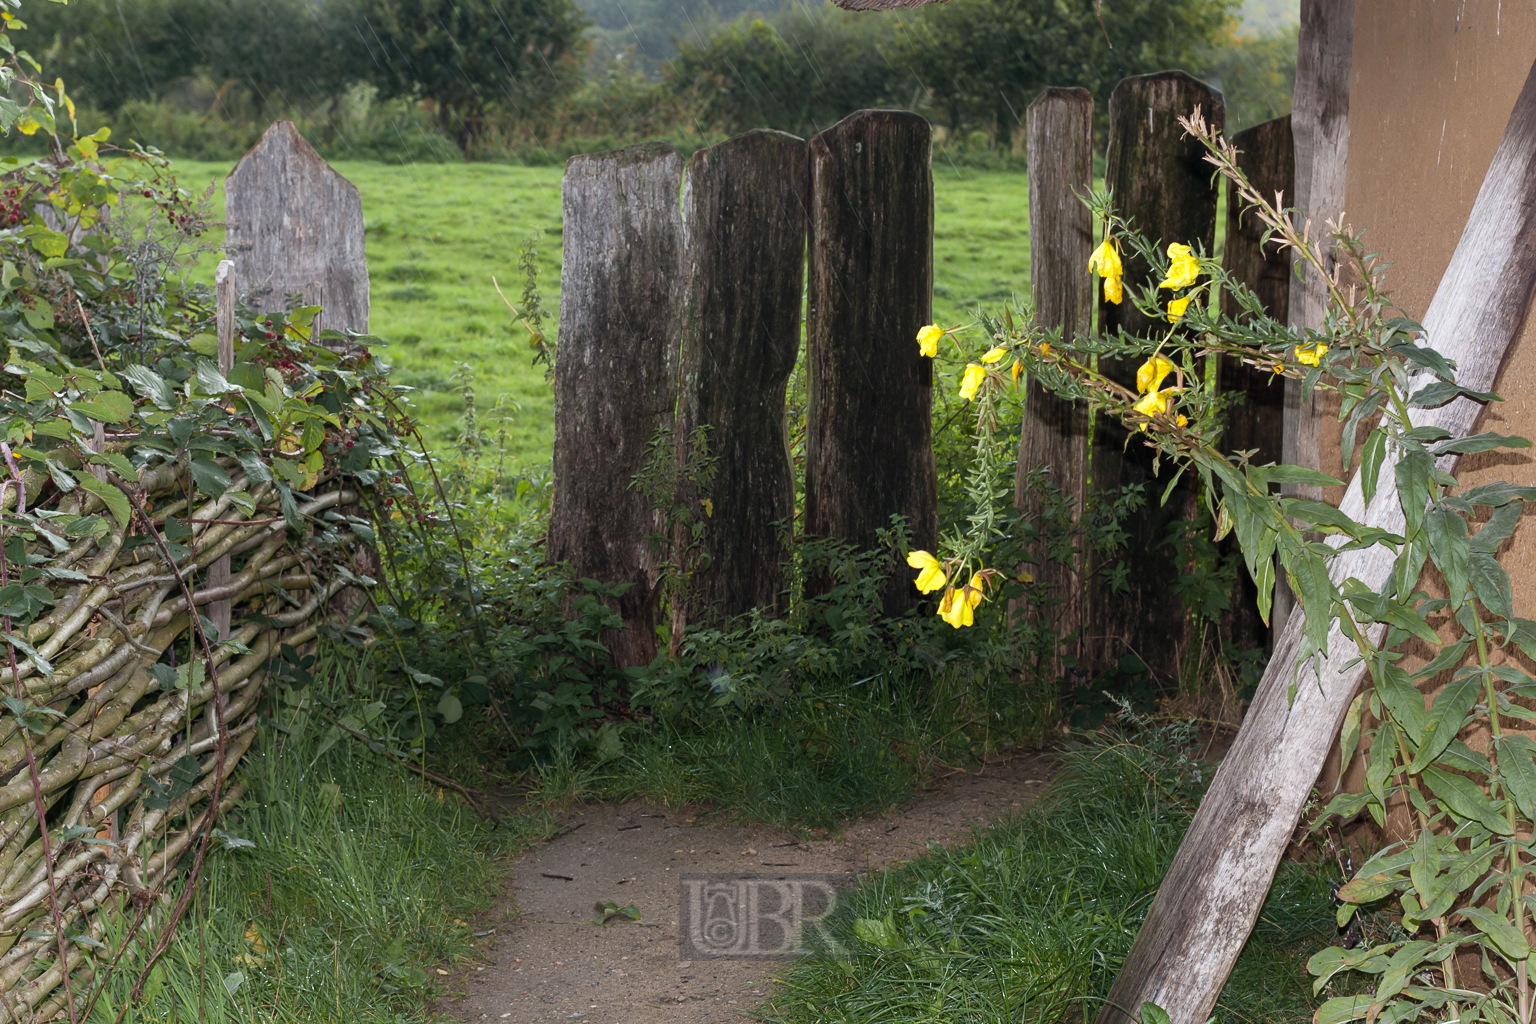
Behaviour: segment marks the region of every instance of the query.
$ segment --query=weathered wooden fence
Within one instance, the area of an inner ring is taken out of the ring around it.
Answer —
[[[689,542],[692,583],[672,625],[781,606],[786,584],[780,568],[795,494],[785,427],[785,391],[798,354],[803,281],[808,390],[803,533],[870,547],[895,513],[905,517],[915,546],[931,548],[937,539],[936,481],[930,427],[932,361],[919,355],[914,336],[931,319],[933,203],[929,126],[921,117],[901,111],[860,111],[807,142],[778,132],[751,132],[695,154],[689,163],[663,145],[574,158],[565,177],[565,250],[556,397],[555,496],[548,552],[583,576],[631,586],[615,603],[627,625],[608,641],[619,665],[645,664],[656,653],[660,577]],[[1182,570],[1179,548],[1163,543],[1171,525],[1193,513],[1194,493],[1177,488],[1164,505],[1149,453],[1117,423],[1100,421],[1090,435],[1085,409],[1030,386],[1020,441],[1016,504],[1039,509],[1044,499],[1026,483],[1037,468],[1068,502],[1067,527],[1091,501],[1135,483],[1147,488],[1148,509],[1128,522],[1129,595],[1108,588],[1103,559],[1080,554],[1069,565],[1041,565],[1043,577],[1063,600],[1048,612],[1089,678],[1135,653],[1163,680],[1175,677],[1189,626],[1166,584]],[[1201,150],[1176,124],[1197,107],[1220,125],[1222,96],[1180,71],[1123,80],[1111,96],[1107,178],[1121,213],[1150,238],[1214,248],[1218,192]],[[1035,322],[1070,336],[1092,329],[1096,304],[1087,264],[1096,229],[1079,196],[1092,185],[1093,101],[1085,90],[1051,88],[1026,113]],[[707,489],[679,480],[675,496],[705,527],[693,542],[635,487],[652,440],[673,437],[679,466],[701,425],[718,473]],[[1278,457],[1282,390],[1242,365],[1223,366],[1222,386],[1245,393],[1228,437],[1263,462]],[[1286,269],[1234,203],[1227,225],[1226,263],[1281,319],[1286,315]],[[1289,122],[1283,119],[1243,133],[1244,165],[1264,190],[1290,192]],[[1145,322],[1129,302],[1097,305],[1098,330],[1142,332],[1167,326]],[[881,594],[887,614],[901,614],[919,598],[905,573],[897,571]],[[1229,638],[1261,646],[1267,635],[1253,613],[1237,612],[1223,625]],[[1127,259],[1127,290],[1156,284],[1149,268]],[[1129,380],[1130,365],[1109,369]]]

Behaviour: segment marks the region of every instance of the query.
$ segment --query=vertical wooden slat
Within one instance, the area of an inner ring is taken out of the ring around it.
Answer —
[[[1128,567],[1129,594],[1112,591],[1103,572],[1095,572],[1089,581],[1083,651],[1089,674],[1105,670],[1129,652],[1142,658],[1161,682],[1175,675],[1187,624],[1180,602],[1169,599],[1168,582],[1181,571],[1176,549],[1164,543],[1170,523],[1192,513],[1193,493],[1183,480],[1162,504],[1163,491],[1176,469],[1165,461],[1160,475],[1152,471],[1152,451],[1112,417],[1095,419],[1091,471],[1093,491],[1102,493],[1137,484],[1145,486],[1147,507],[1123,524],[1131,537],[1121,555]],[[1218,131],[1225,120],[1221,94],[1181,71],[1124,78],[1112,92],[1105,184],[1113,192],[1116,208],[1142,234],[1162,246],[1175,242],[1202,246],[1208,255],[1213,249],[1218,192],[1200,142],[1186,136],[1176,121],[1198,108]],[[1134,308],[1131,292],[1157,280],[1145,262],[1125,251],[1125,300],[1117,305],[1099,300],[1100,330],[1108,334],[1121,330],[1147,337],[1167,330],[1167,320],[1150,320]],[[1134,386],[1136,362],[1103,360],[1100,369],[1127,386]]]
[[[235,290],[254,312],[282,311],[287,293],[304,294],[307,302],[323,305],[327,327],[364,333],[368,331],[369,284],[364,247],[364,222],[358,190],[331,167],[305,141],[290,121],[277,121],[229,174],[226,184],[226,250],[234,264],[232,273]]]
[[[1297,661],[1306,621],[1298,608],[1287,623],[1234,744],[1223,759],[1098,1016],[1097,1024],[1130,1024],[1143,1001],[1157,1002],[1176,1024],[1206,1022],[1251,931],[1352,700],[1368,670],[1355,643],[1334,627],[1322,657]],[[1457,382],[1471,391],[1492,389],[1507,353],[1516,343],[1536,289],[1536,68],[1533,64],[1452,257],[1423,318],[1424,343],[1458,366]],[[1394,476],[1398,454],[1390,445],[1371,504],[1367,505],[1357,470],[1339,508],[1362,525],[1401,534],[1406,527]],[[1357,578],[1372,592],[1387,587],[1396,561],[1392,550],[1378,545],[1338,553],[1328,569],[1334,583]],[[1457,438],[1473,430],[1486,405],[1463,396],[1435,409],[1415,410],[1415,427],[1440,427]],[[1386,626],[1368,626],[1373,643],[1381,642]],[[1410,391],[1430,382],[1432,374],[1417,374]],[[1348,539],[1339,534],[1328,541],[1340,548]],[[1442,468],[1454,472],[1455,455]]]
[[[1315,238],[1326,239],[1328,222],[1343,215],[1349,132],[1348,123],[1353,44],[1354,0],[1301,0],[1296,84],[1292,117],[1295,152],[1295,205],[1310,222]],[[1325,425],[1334,420],[1339,405],[1333,394],[1317,391],[1304,401],[1300,381],[1288,381],[1286,388],[1281,462],[1327,470],[1322,464],[1322,439]],[[1288,324],[1295,330],[1320,327],[1327,304],[1327,284],[1307,270],[1291,289]],[[1282,572],[1276,589],[1271,621],[1278,636],[1295,601]],[[1286,485],[1285,494],[1317,500],[1324,497],[1320,486]]]
[[[1069,345],[1074,334],[1091,331],[1093,307],[1092,280],[1086,266],[1094,245],[1092,217],[1082,200],[1093,184],[1093,99],[1088,89],[1047,88],[1026,110],[1026,154],[1028,173],[1031,289],[1036,327],[1061,330],[1063,343]],[[1028,383],[1016,472],[1015,507],[1038,511],[1045,507],[1043,496],[1027,490],[1032,471],[1048,466],[1047,483],[1058,489],[1061,498],[1074,504],[1070,519],[1076,524],[1087,492],[1088,418],[1084,403],[1061,400],[1033,380]],[[1049,562],[1041,549],[1035,575],[1060,602],[1046,610],[1059,636],[1070,639],[1061,646],[1062,655],[1080,656],[1083,601],[1081,553],[1068,566]]]
[[[1233,357],[1221,357],[1218,367],[1221,392],[1243,394],[1243,403],[1231,408],[1222,444],[1226,452],[1251,451],[1254,465],[1281,461],[1286,381],[1263,367],[1250,366]],[[1243,210],[1243,201],[1229,182],[1227,193],[1226,229],[1223,259],[1225,270],[1255,293],[1268,315],[1283,323],[1287,320],[1292,277],[1289,256],[1274,243],[1263,244],[1264,226],[1256,216]],[[1277,191],[1283,194],[1282,208],[1294,204],[1294,151],[1290,116],[1262,123],[1231,138],[1239,153],[1238,165],[1261,195],[1272,201]],[[1226,638],[1240,650],[1269,647],[1271,632],[1257,614],[1257,589],[1246,572],[1240,574],[1231,612],[1223,618]],[[1235,318],[1242,312],[1233,294],[1222,293],[1222,313]]]
[[[802,139],[777,131],[756,130],[695,153],[688,164],[681,209],[687,241],[685,261],[686,295],[680,346],[679,438],[684,448],[696,426],[709,425],[708,448],[717,462],[701,544],[711,561],[694,579],[688,619],[777,609],[785,585],[780,534],[794,515],[794,485],[785,426],[785,391],[799,351],[809,179],[807,143]]]
[[[807,330],[810,411],[807,435],[806,534],[845,541],[868,549],[878,544],[876,530],[889,527],[893,512],[906,516],[915,546],[931,550],[937,539],[937,481],[931,435],[932,361],[920,355],[915,334],[931,319],[933,203],[930,124],[918,115],[903,111],[868,110],[856,112],[810,140],[811,204]],[[900,614],[919,597],[903,564],[888,578],[882,592],[886,614]]]
[[[216,299],[217,360],[220,373],[229,374],[234,366],[234,318],[236,294],[232,278],[233,262],[224,259],[218,264],[215,275]],[[208,617],[214,624],[220,640],[228,639],[232,616],[232,600],[223,598],[208,605]],[[210,565],[207,571],[207,586],[211,589],[227,586],[232,578],[230,556],[226,554]]]
[[[562,191],[564,252],[555,390],[554,493],[547,544],[549,560],[569,563],[577,575],[631,588],[614,602],[626,625],[603,638],[617,666],[645,665],[655,656],[657,597],[649,537],[658,526],[652,503],[631,485],[645,463],[647,445],[674,422],[683,235],[678,201],[683,167],[681,154],[666,144],[648,144],[607,153],[576,156],[567,163]]]

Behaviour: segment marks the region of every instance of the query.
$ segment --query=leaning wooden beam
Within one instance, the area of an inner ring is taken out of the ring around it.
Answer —
[[[1093,309],[1092,278],[1086,266],[1093,248],[1093,218],[1081,198],[1092,188],[1093,100],[1088,89],[1051,87],[1040,94],[1027,108],[1026,121],[1032,299],[1035,326],[1048,330],[1060,329],[1066,342],[1091,330]],[[1055,487],[1061,498],[1073,505],[1067,514],[1075,525],[1086,497],[1088,450],[1088,415],[1084,402],[1059,399],[1033,379],[1029,381],[1020,441],[1015,484],[1015,507],[1043,513],[1050,507],[1044,493],[1030,490],[1034,471],[1049,467],[1044,483]],[[1037,550],[1036,576],[1060,602],[1045,611],[1058,635],[1068,639],[1059,650],[1062,655],[1079,656],[1083,606],[1081,553],[1075,553],[1068,565],[1049,561],[1044,550]]]
[[[653,503],[632,484],[645,465],[649,443],[674,425],[678,311],[681,300],[682,227],[678,201],[683,167],[681,154],[666,144],[647,144],[607,153],[577,156],[568,161],[563,184],[564,245],[558,351],[555,381],[554,495],[547,544],[549,561],[569,563],[577,576],[631,587],[614,602],[626,625],[602,638],[617,666],[646,665],[655,656],[657,602],[650,537],[658,525]]]
[[[1287,623],[1233,748],[1225,758],[1190,827],[1098,1019],[1099,1024],[1129,1022],[1145,1000],[1165,1008],[1175,1024],[1200,1024],[1209,1018],[1232,967],[1251,930],[1305,804],[1365,671],[1354,645],[1335,628],[1319,675],[1310,664],[1295,664],[1305,623],[1299,607]],[[1459,383],[1478,391],[1490,390],[1520,329],[1536,283],[1536,68],[1533,64],[1456,249],[1423,321],[1427,343],[1457,365]],[[1368,525],[1400,533],[1404,527],[1395,484],[1395,459],[1389,455],[1380,469],[1375,499],[1366,507],[1358,472],[1350,483],[1341,507],[1349,516]],[[1379,592],[1394,565],[1392,554],[1379,546],[1336,556],[1330,571],[1335,583],[1354,577]],[[1458,437],[1471,432],[1484,406],[1463,397],[1417,416],[1415,426],[1438,426]],[[1456,461],[1451,455],[1439,464],[1448,471]]]

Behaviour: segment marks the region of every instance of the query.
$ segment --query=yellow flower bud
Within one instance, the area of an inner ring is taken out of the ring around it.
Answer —
[[[989,350],[981,356],[982,363],[993,364],[999,362],[1007,353],[1007,349],[1001,346],[997,346]]]
[[[986,376],[986,370],[980,365],[976,363],[968,363],[963,375],[959,391],[961,397],[968,401],[974,400]]]
[[[1160,387],[1163,381],[1175,368],[1171,361],[1160,355],[1155,355],[1150,358],[1138,369],[1136,377],[1137,392],[1146,393],[1154,391]]]
[[[1168,305],[1167,318],[1170,322],[1175,322],[1183,316],[1192,300],[1187,296],[1171,300]]]
[[[1122,280],[1123,274],[1123,265],[1116,244],[1112,238],[1106,238],[1090,257],[1089,270],[1104,278],[1104,293],[1106,301],[1117,304],[1121,303],[1123,296]]]

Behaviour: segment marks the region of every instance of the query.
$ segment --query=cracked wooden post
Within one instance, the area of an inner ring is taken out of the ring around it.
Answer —
[[[227,252],[234,265],[231,274],[236,295],[242,297],[254,313],[283,311],[286,294],[302,294],[307,303],[322,305],[327,328],[368,333],[369,283],[364,246],[364,222],[358,190],[324,161],[288,121],[276,121],[230,173],[226,182]]]
[[[1358,662],[1358,648],[1334,626],[1318,673],[1312,660],[1296,664],[1305,621],[1299,605],[1289,618],[1238,735],[1202,801],[1097,1020],[1097,1024],[1134,1022],[1144,1001],[1159,1004],[1176,1024],[1200,1024],[1208,1019],[1256,919],[1306,803],[1367,668]],[[1536,68],[1533,64],[1452,257],[1422,321],[1427,344],[1458,367],[1457,382],[1476,392],[1492,389],[1505,356],[1518,335],[1536,285]],[[1340,508],[1357,522],[1399,534],[1405,529],[1395,482],[1396,455],[1388,448],[1371,505],[1365,506],[1359,472],[1350,481]],[[1353,577],[1375,592],[1386,585],[1394,566],[1393,554],[1379,545],[1335,555],[1329,574],[1336,584]],[[1416,412],[1416,428],[1441,427],[1454,437],[1471,433],[1485,406],[1463,396],[1443,406]],[[1457,458],[1448,455],[1437,465],[1450,473]],[[1409,390],[1427,383],[1431,375],[1420,374]],[[1335,534],[1328,542],[1340,547],[1346,538]],[[1370,627],[1376,643],[1385,627]]]
[[[1087,266],[1093,247],[1093,218],[1081,199],[1093,186],[1093,98],[1087,89],[1050,88],[1041,93],[1026,110],[1031,285],[1035,326],[1048,330],[1060,329],[1063,344],[1070,345],[1073,335],[1091,331],[1094,287]],[[1040,512],[1048,507],[1043,494],[1030,492],[1031,472],[1046,466],[1050,471],[1044,481],[1070,504],[1067,527],[1075,530],[1087,492],[1088,418],[1085,403],[1060,399],[1032,379],[1028,383],[1016,472],[1015,507]],[[1060,603],[1043,610],[1060,637],[1067,638],[1058,653],[1076,658],[1080,654],[1083,601],[1082,555],[1078,552],[1067,565],[1050,562],[1041,549],[1033,571]]]
[[[562,190],[564,251],[555,387],[554,492],[547,543],[549,561],[569,563],[575,575],[630,588],[613,602],[625,625],[602,638],[618,667],[647,665],[656,654],[657,586],[651,536],[660,526],[653,504],[631,484],[644,467],[649,443],[674,426],[683,233],[678,202],[684,161],[677,151],[666,144],[648,144],[606,153],[575,156],[567,163]]]
[[[1244,403],[1232,408],[1222,443],[1225,452],[1251,451],[1254,465],[1282,461],[1286,378],[1228,355],[1218,360],[1219,388],[1223,393],[1242,393]],[[1233,278],[1253,291],[1267,314],[1282,324],[1287,320],[1292,277],[1290,253],[1282,252],[1276,243],[1263,244],[1264,226],[1252,213],[1245,213],[1235,185],[1228,183],[1223,265]],[[1290,115],[1260,124],[1231,138],[1239,152],[1238,163],[1258,192],[1272,202],[1277,191],[1283,195],[1282,208],[1294,205],[1294,150]],[[1271,631],[1257,615],[1257,590],[1247,573],[1241,573],[1232,598],[1234,608],[1222,618],[1229,639],[1239,650],[1271,647]],[[1238,317],[1242,311],[1233,295],[1223,291],[1220,305],[1225,316]]]
[[[1165,461],[1160,474],[1152,472],[1153,453],[1112,416],[1095,419],[1091,464],[1092,488],[1099,495],[1137,484],[1145,488],[1146,507],[1123,524],[1130,537],[1123,551],[1106,561],[1126,563],[1129,592],[1114,591],[1100,565],[1090,564],[1083,657],[1090,677],[1115,665],[1127,653],[1142,659],[1161,683],[1175,676],[1188,625],[1182,603],[1168,598],[1167,582],[1181,571],[1176,548],[1164,544],[1170,524],[1193,513],[1194,493],[1185,477],[1163,503],[1163,493],[1175,470]],[[1135,230],[1162,248],[1175,241],[1213,251],[1218,192],[1200,142],[1187,136],[1176,121],[1199,108],[1212,128],[1220,132],[1225,117],[1221,94],[1183,72],[1166,72],[1123,79],[1112,92],[1105,184],[1113,193],[1116,212],[1130,221]],[[1134,308],[1132,293],[1158,281],[1144,261],[1123,249],[1125,299],[1120,305],[1099,301],[1099,328],[1102,333],[1126,332],[1146,337],[1167,330],[1166,319],[1150,320]],[[1100,367],[1110,377],[1133,387],[1138,361],[1102,360]]]
[[[682,203],[683,226],[687,237],[685,301],[680,346],[679,446],[685,460],[690,436],[697,426],[709,426],[707,445],[718,470],[710,489],[689,496],[710,503],[700,542],[710,563],[694,577],[687,617],[695,621],[740,614],[755,608],[771,612],[780,608],[786,583],[781,565],[788,554],[781,541],[794,515],[794,482],[785,423],[786,388],[799,351],[809,178],[807,142],[779,131],[756,129],[694,154],[688,164]],[[683,621],[674,613],[675,631]]]
[[[888,528],[892,513],[906,516],[914,547],[932,550],[937,540],[937,484],[930,423],[933,378],[931,360],[920,355],[915,335],[932,316],[933,189],[931,167],[931,127],[921,116],[905,111],[867,110],[856,112],[810,140],[811,202],[807,323],[809,402],[806,453],[806,534],[875,549],[878,530]],[[919,598],[905,563],[896,564],[881,589],[886,615],[900,615]]]
[[[220,373],[227,375],[233,370],[235,356],[234,339],[234,318],[236,295],[232,274],[233,262],[224,259],[218,264],[215,275],[216,299],[217,362]],[[228,598],[210,603],[207,617],[213,622],[220,641],[228,640],[232,616],[232,601]],[[211,564],[207,569],[206,586],[211,589],[228,586],[231,579],[231,557],[226,554]]]

